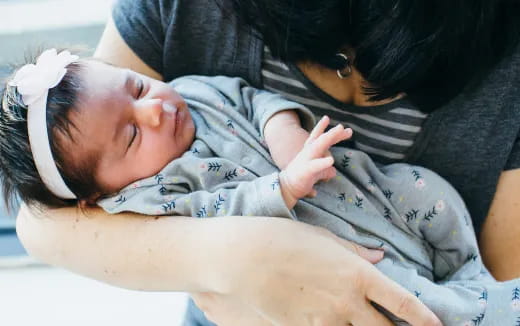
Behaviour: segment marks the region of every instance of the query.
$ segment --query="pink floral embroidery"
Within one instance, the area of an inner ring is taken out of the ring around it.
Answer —
[[[435,205],[435,207],[439,212],[440,210],[440,212],[444,210],[446,206],[444,201],[442,200],[438,200]]]
[[[415,182],[415,187],[420,190],[424,188],[426,185],[426,183],[423,178],[419,179]]]

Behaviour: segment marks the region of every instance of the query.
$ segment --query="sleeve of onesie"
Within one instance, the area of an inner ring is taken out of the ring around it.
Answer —
[[[248,114],[250,121],[254,124],[255,128],[259,131],[262,138],[264,138],[264,129],[267,122],[272,116],[282,111],[289,110],[295,110],[299,117],[302,127],[308,131],[311,131],[315,124],[315,119],[313,113],[306,107],[300,104],[288,100],[279,94],[246,86],[247,87],[242,88],[242,93],[244,104],[251,112]]]
[[[183,79],[192,79],[201,82],[216,90],[221,96],[226,98],[226,103],[237,111],[253,124],[263,138],[263,130],[267,121],[275,114],[281,111],[290,110],[295,110],[298,114],[303,128],[309,131],[315,126],[315,118],[312,112],[306,107],[298,103],[288,100],[279,94],[251,87],[246,81],[240,78],[233,78],[222,76],[211,77],[197,76],[190,76]]]
[[[175,215],[199,217],[210,217],[238,215],[243,216],[272,216],[294,218],[293,212],[287,208],[280,189],[278,173],[268,175],[248,181],[236,182],[234,187],[219,188],[212,191],[199,190],[191,192],[178,184],[170,183],[158,176],[139,181],[128,186],[116,195],[98,201],[98,205],[108,212],[113,214],[125,211],[134,212],[149,215]],[[230,172],[239,175],[246,172],[236,169]]]

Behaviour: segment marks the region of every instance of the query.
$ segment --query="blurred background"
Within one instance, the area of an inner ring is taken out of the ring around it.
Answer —
[[[0,208],[0,324],[7,326],[51,325],[55,326],[112,325],[138,326],[136,325],[173,326],[180,325],[186,302],[186,295],[181,293],[149,293],[130,291],[113,287],[76,275],[64,270],[45,265],[27,256],[16,236],[15,227],[16,208],[11,212],[7,212],[2,199]],[[104,24],[109,16],[113,0],[0,0],[0,12],[3,16],[0,20],[0,81],[12,73],[12,64],[22,63],[25,52],[39,48],[77,46],[82,46],[92,53],[102,32]]]

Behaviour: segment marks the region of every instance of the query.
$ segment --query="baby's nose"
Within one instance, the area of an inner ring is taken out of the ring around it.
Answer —
[[[158,127],[161,123],[162,114],[163,110],[163,101],[160,99],[144,99],[136,102],[135,107],[135,117],[138,122],[146,125],[152,127]]]

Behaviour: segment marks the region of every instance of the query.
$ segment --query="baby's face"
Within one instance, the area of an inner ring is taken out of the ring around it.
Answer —
[[[77,128],[72,135],[74,142],[70,146],[74,162],[96,154],[99,159],[95,179],[110,192],[114,192],[135,181],[156,174],[167,164],[174,159],[180,157],[193,143],[195,131],[194,124],[185,102],[180,95],[164,82],[158,81],[132,71],[118,68],[94,61],[86,61],[86,68],[82,74],[83,85],[77,113],[71,113],[71,120]]]

